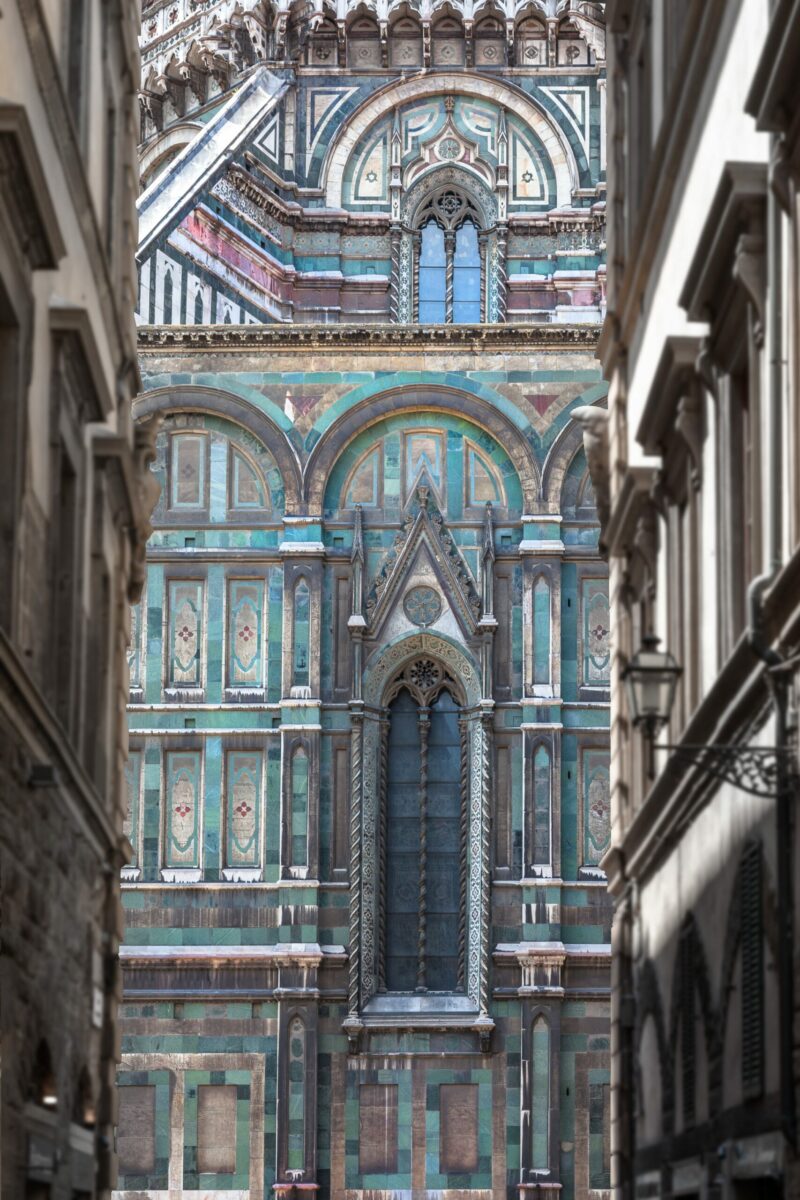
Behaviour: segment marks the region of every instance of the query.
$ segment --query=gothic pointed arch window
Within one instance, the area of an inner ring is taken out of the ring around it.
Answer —
[[[460,160],[464,148],[456,136],[441,136],[435,147],[439,165],[424,171],[401,196],[399,210],[401,229],[392,249],[393,261],[392,299],[394,318],[401,323],[458,323],[503,322],[506,314],[505,272],[507,227],[504,219],[500,219],[499,200],[491,182]]]
[[[465,902],[466,898],[466,830],[468,791],[464,698],[456,679],[432,657],[413,660],[388,689],[385,713],[381,774],[380,865],[381,876],[379,990],[397,993],[454,993],[464,989]]]
[[[468,195],[456,188],[447,187],[432,196],[419,212],[416,222],[418,252],[416,276],[416,318],[422,324],[462,324],[481,323],[483,308],[482,262],[481,241],[482,220],[477,208]]]

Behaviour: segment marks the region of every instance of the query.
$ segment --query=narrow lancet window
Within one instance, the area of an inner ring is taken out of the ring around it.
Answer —
[[[306,1032],[302,1020],[296,1016],[289,1025],[288,1078],[287,1170],[303,1172],[305,1164],[305,1118]]]
[[[387,991],[454,992],[460,985],[460,922],[462,918],[462,740],[459,708],[448,690],[441,690],[429,706],[403,688],[390,705],[385,775],[385,817],[382,851],[385,884],[382,928],[385,941],[383,960],[384,983]]]
[[[549,1165],[550,1089],[550,1032],[546,1019],[540,1015],[533,1023],[531,1055],[532,1059],[532,1070],[531,1125],[532,1143],[531,1164],[534,1170],[546,1170]]]
[[[310,626],[310,594],[308,586],[302,579],[295,588],[293,679],[293,686],[304,687],[309,686],[309,648]]]
[[[480,282],[481,265],[477,229],[473,221],[467,221],[456,231],[453,273],[453,323],[479,324],[481,319]]]

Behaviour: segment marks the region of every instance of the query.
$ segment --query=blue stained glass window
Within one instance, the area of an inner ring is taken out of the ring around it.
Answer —
[[[453,323],[477,323],[481,322],[480,288],[480,256],[477,229],[471,221],[467,221],[457,230],[454,259],[453,301]]]
[[[431,220],[422,228],[419,270],[419,323],[446,323],[445,292],[446,258],[444,232],[435,221]]]

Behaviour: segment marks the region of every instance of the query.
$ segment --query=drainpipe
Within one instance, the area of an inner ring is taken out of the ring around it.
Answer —
[[[783,436],[782,387],[782,215],[775,187],[769,187],[767,200],[768,284],[767,309],[767,345],[768,363],[767,400],[769,416],[768,471],[769,488],[768,527],[768,569],[751,582],[748,592],[750,619],[747,637],[752,650],[765,665],[775,713],[775,744],[780,752],[787,748],[789,737],[788,716],[790,681],[784,658],[768,641],[763,626],[763,597],[782,566],[782,440]],[[782,1128],[790,1147],[796,1146],[796,1122],[793,1061],[793,1027],[794,1007],[793,952],[794,903],[792,878],[793,860],[793,809],[796,790],[796,775],[787,753],[778,753],[776,782],[776,846],[777,870],[780,1089]],[[777,140],[773,135],[771,142],[774,163]]]

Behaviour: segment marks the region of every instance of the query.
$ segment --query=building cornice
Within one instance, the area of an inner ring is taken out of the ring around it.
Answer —
[[[156,946],[137,946],[121,945],[120,956],[123,963],[163,964],[196,963],[212,964],[255,963],[277,966],[294,964],[319,966],[323,961],[342,962],[347,959],[345,946],[322,946],[317,943],[281,943],[274,945],[221,945],[187,946],[172,945]]]
[[[758,129],[784,133],[796,124],[800,86],[800,41],[796,35],[800,18],[800,0],[777,0],[771,18],[771,23],[745,105],[745,111],[756,117]]]
[[[763,240],[763,228],[766,215],[767,181],[767,167],[765,163],[727,162],[724,167],[716,188],[679,300],[690,321],[702,322],[715,320],[731,282],[731,264],[737,259],[737,250],[743,235]],[[733,280],[740,276],[745,282],[749,279],[746,273],[733,271]],[[763,291],[763,284],[759,284],[759,291]]]
[[[662,353],[644,407],[636,435],[637,440],[649,455],[659,455],[663,453],[665,443],[674,427],[679,415],[678,411],[681,398],[697,376],[697,362],[702,346],[702,339],[695,336],[670,336],[665,337]]]
[[[678,66],[674,84],[664,110],[658,137],[650,156],[651,167],[645,182],[637,220],[629,235],[626,261],[621,272],[618,266],[612,270],[620,279],[613,284],[613,303],[618,323],[619,339],[625,348],[635,345],[637,329],[641,320],[641,298],[646,293],[654,266],[658,262],[666,230],[671,227],[667,216],[680,185],[681,167],[692,141],[691,132],[705,110],[701,101],[717,46],[722,45],[727,34],[726,22],[734,19],[739,5],[722,0],[706,0],[691,7],[684,39],[687,55]],[[631,6],[619,2],[608,20],[616,29],[624,10],[632,10]],[[614,344],[609,340],[604,347],[604,368],[608,373],[612,367],[608,354]]]
[[[140,326],[138,332],[139,355],[190,354],[206,351],[218,354],[255,352],[261,350],[385,350],[395,347],[405,352],[429,353],[436,349],[463,349],[478,353],[487,349],[519,351],[549,351],[582,350],[594,355],[599,335],[599,325],[546,325],[514,324],[430,326],[380,323],[372,325],[292,325]]]

